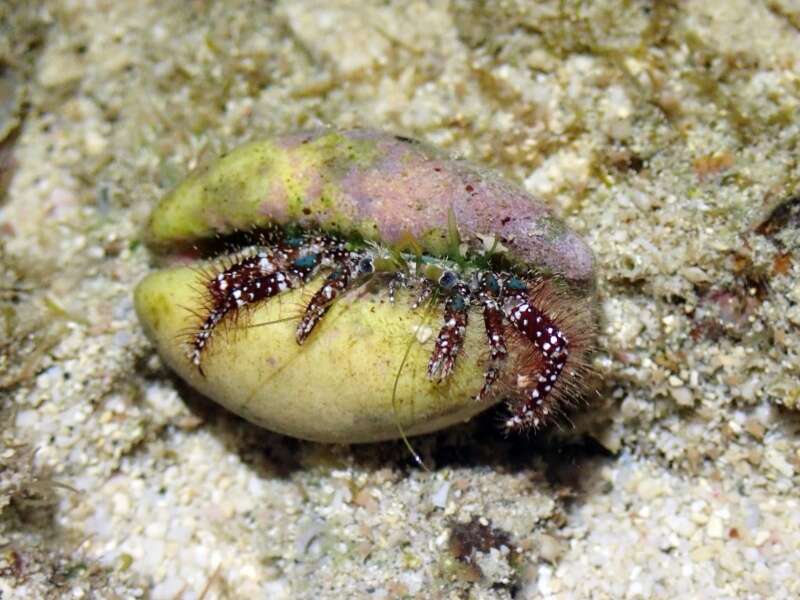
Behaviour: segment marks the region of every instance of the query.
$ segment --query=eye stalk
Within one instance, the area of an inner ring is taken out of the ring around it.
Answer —
[[[375,272],[375,266],[373,258],[371,256],[367,256],[360,259],[357,266],[358,274],[360,276],[366,276],[370,275]]]
[[[443,289],[448,290],[453,288],[459,280],[458,275],[454,271],[450,270],[445,270],[438,279],[438,283]]]

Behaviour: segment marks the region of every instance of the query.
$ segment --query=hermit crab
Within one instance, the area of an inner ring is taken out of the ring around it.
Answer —
[[[341,131],[324,129],[294,133],[242,146],[193,173],[158,203],[146,228],[146,241],[167,266],[148,275],[135,289],[135,306],[142,324],[164,360],[196,389],[251,421],[275,431],[310,440],[348,443],[367,442],[429,432],[467,419],[503,399],[508,403],[503,425],[510,430],[533,430],[557,418],[580,394],[594,334],[594,259],[587,245],[535,198],[490,170],[448,156],[417,140],[368,129]]]

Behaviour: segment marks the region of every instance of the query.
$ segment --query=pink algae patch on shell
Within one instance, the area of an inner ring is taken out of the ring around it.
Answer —
[[[448,205],[438,200],[452,195],[455,182],[442,170],[422,173],[418,165],[403,166],[383,160],[380,165],[369,169],[353,168],[341,181],[343,195],[351,199],[361,216],[376,221],[379,234],[384,243],[391,244],[398,243],[406,232],[420,238],[433,227],[439,228],[447,223]]]
[[[407,231],[419,239],[433,231],[445,239],[451,210],[464,240],[473,240],[478,236],[491,236],[504,245],[519,262],[542,267],[577,281],[589,281],[593,279],[594,261],[591,251],[582,240],[553,216],[549,209],[521,188],[486,170],[463,161],[441,157],[437,151],[417,142],[406,142],[386,134],[358,131],[359,137],[373,136],[376,140],[376,160],[370,164],[353,166],[340,181],[343,205],[356,212],[356,218],[376,223],[381,241],[389,244],[398,243]]]

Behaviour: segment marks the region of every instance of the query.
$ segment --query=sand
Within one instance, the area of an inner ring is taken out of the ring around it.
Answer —
[[[790,0],[653,2],[263,2],[6,1],[0,11],[0,590],[4,598],[756,598],[800,596],[800,443],[800,198],[800,8]],[[154,202],[194,166],[246,140],[316,125],[378,127],[421,138],[498,169],[547,202],[590,243],[597,257],[602,322],[590,405],[541,436],[504,438],[493,415],[412,442],[430,470],[417,467],[402,443],[326,447],[262,431],[195,395],[168,372],[146,341],[132,311],[132,287],[152,266],[140,232]]]

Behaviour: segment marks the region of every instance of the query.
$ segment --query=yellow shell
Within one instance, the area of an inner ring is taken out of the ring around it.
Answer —
[[[197,321],[192,312],[199,310],[198,271],[186,266],[153,272],[136,287],[135,304],[140,319],[165,362],[197,390],[250,421],[274,431],[313,441],[351,443],[375,441],[399,437],[400,427],[408,435],[427,433],[468,419],[492,404],[474,400],[483,383],[482,360],[486,353],[481,319],[472,319],[466,337],[466,345],[453,374],[440,384],[426,378],[426,366],[442,316],[409,309],[410,298],[399,292],[395,303],[366,292],[357,299],[351,295],[334,305],[321,325],[301,347],[295,340],[295,319],[256,327],[252,326],[297,315],[302,300],[312,292],[308,289],[289,292],[254,309],[243,322],[251,327],[219,330],[203,358],[203,374],[189,361],[181,333]]]

